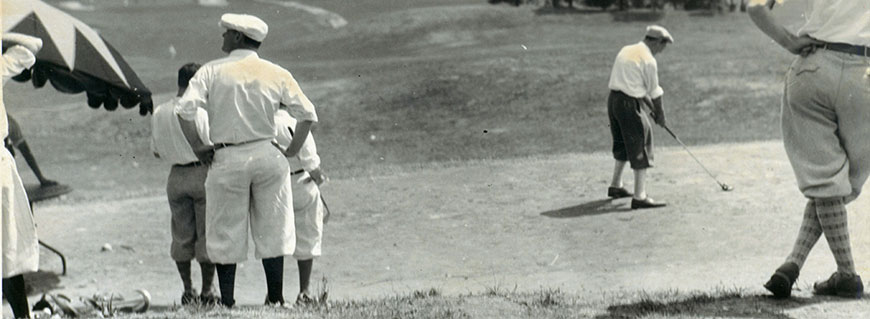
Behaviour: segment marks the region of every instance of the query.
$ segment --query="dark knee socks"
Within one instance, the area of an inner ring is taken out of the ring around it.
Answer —
[[[267,298],[267,303],[284,303],[283,294],[283,275],[284,259],[283,255],[278,257],[262,259],[262,262],[266,278],[267,290],[268,293]]]
[[[219,287],[221,294],[221,302],[224,306],[231,307],[235,304],[234,295],[234,284],[236,268],[236,264],[215,264],[218,277]]]
[[[13,316],[16,318],[30,318],[29,305],[27,299],[24,278],[22,274],[8,278],[2,279],[3,290],[3,294],[9,302],[13,312]]]

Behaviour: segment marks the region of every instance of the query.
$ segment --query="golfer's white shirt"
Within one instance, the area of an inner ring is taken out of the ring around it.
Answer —
[[[303,169],[310,172],[320,166],[321,160],[317,152],[315,142],[313,138],[313,134],[309,134],[306,139],[297,155],[293,158],[288,158],[291,172]],[[275,115],[275,119],[277,134],[275,140],[282,150],[286,150],[292,142],[293,134],[291,130],[295,127],[297,120],[293,118],[290,114],[283,110],[279,110]]]
[[[837,43],[846,43],[856,45],[870,46],[870,1],[866,0],[809,0],[804,15],[807,19],[806,24],[798,30],[798,35],[808,35],[821,41]]]
[[[157,153],[160,158],[173,164],[186,164],[199,161],[199,160],[184,135],[178,118],[175,112],[176,107],[180,98],[174,96],[171,100],[157,106],[153,113],[151,121],[152,136],[151,143],[151,148],[152,152]],[[201,108],[197,108],[196,115],[194,120],[198,135],[201,141],[208,146],[212,145],[209,135],[208,116],[207,112]]]
[[[617,90],[636,98],[641,98],[648,96],[653,99],[657,98],[663,95],[663,90],[659,85],[657,73],[657,63],[649,48],[642,42],[633,45],[629,45],[622,48],[617,55],[613,66],[608,87],[612,90]]]
[[[209,120],[211,139],[214,143],[239,143],[265,139],[270,140],[275,137],[274,115],[281,103],[288,106],[291,115],[298,120],[318,121],[314,106],[304,94],[290,72],[277,65],[262,59],[252,50],[237,49],[232,51],[227,57],[209,62],[200,68],[190,82],[187,90],[179,102],[176,112],[184,119],[190,121],[194,120],[197,108],[204,108],[209,114]]]

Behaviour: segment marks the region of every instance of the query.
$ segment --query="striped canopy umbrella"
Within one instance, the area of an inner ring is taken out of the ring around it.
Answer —
[[[2,32],[14,32],[42,38],[44,47],[38,52],[36,66],[13,78],[20,82],[31,81],[37,89],[49,81],[59,92],[74,93],[86,92],[88,105],[94,108],[103,107],[108,110],[115,110],[119,104],[125,108],[131,108],[139,104],[139,113],[144,115],[150,112],[152,108],[151,94],[120,54],[93,29],[70,15],[41,1],[35,0],[1,0],[0,7],[2,11]]]

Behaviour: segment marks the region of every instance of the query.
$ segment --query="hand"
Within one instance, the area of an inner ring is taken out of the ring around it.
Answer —
[[[206,164],[204,165],[209,165],[212,163],[214,156],[214,152],[215,152],[213,148],[209,148],[209,149],[202,150],[195,152],[195,154],[201,163]]]
[[[784,46],[787,50],[793,54],[800,55],[805,57],[815,52],[818,46],[825,44],[806,35],[803,35],[799,37],[794,37],[788,44]]]
[[[324,174],[322,172],[320,168],[317,168],[308,173],[310,177],[309,180],[313,180],[317,185],[320,185],[328,181],[328,177]]]
[[[653,119],[656,124],[662,127],[665,127],[666,125],[666,120],[664,116],[658,116],[657,113],[654,112],[650,112],[650,115]]]

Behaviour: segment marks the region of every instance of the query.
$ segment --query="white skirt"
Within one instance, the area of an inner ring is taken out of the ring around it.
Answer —
[[[14,158],[5,147],[0,147],[0,204],[2,204],[2,240],[2,261],[0,265],[2,269],[2,277],[7,278],[25,273],[38,271],[39,262],[39,250],[36,229],[26,193],[15,164]]]

